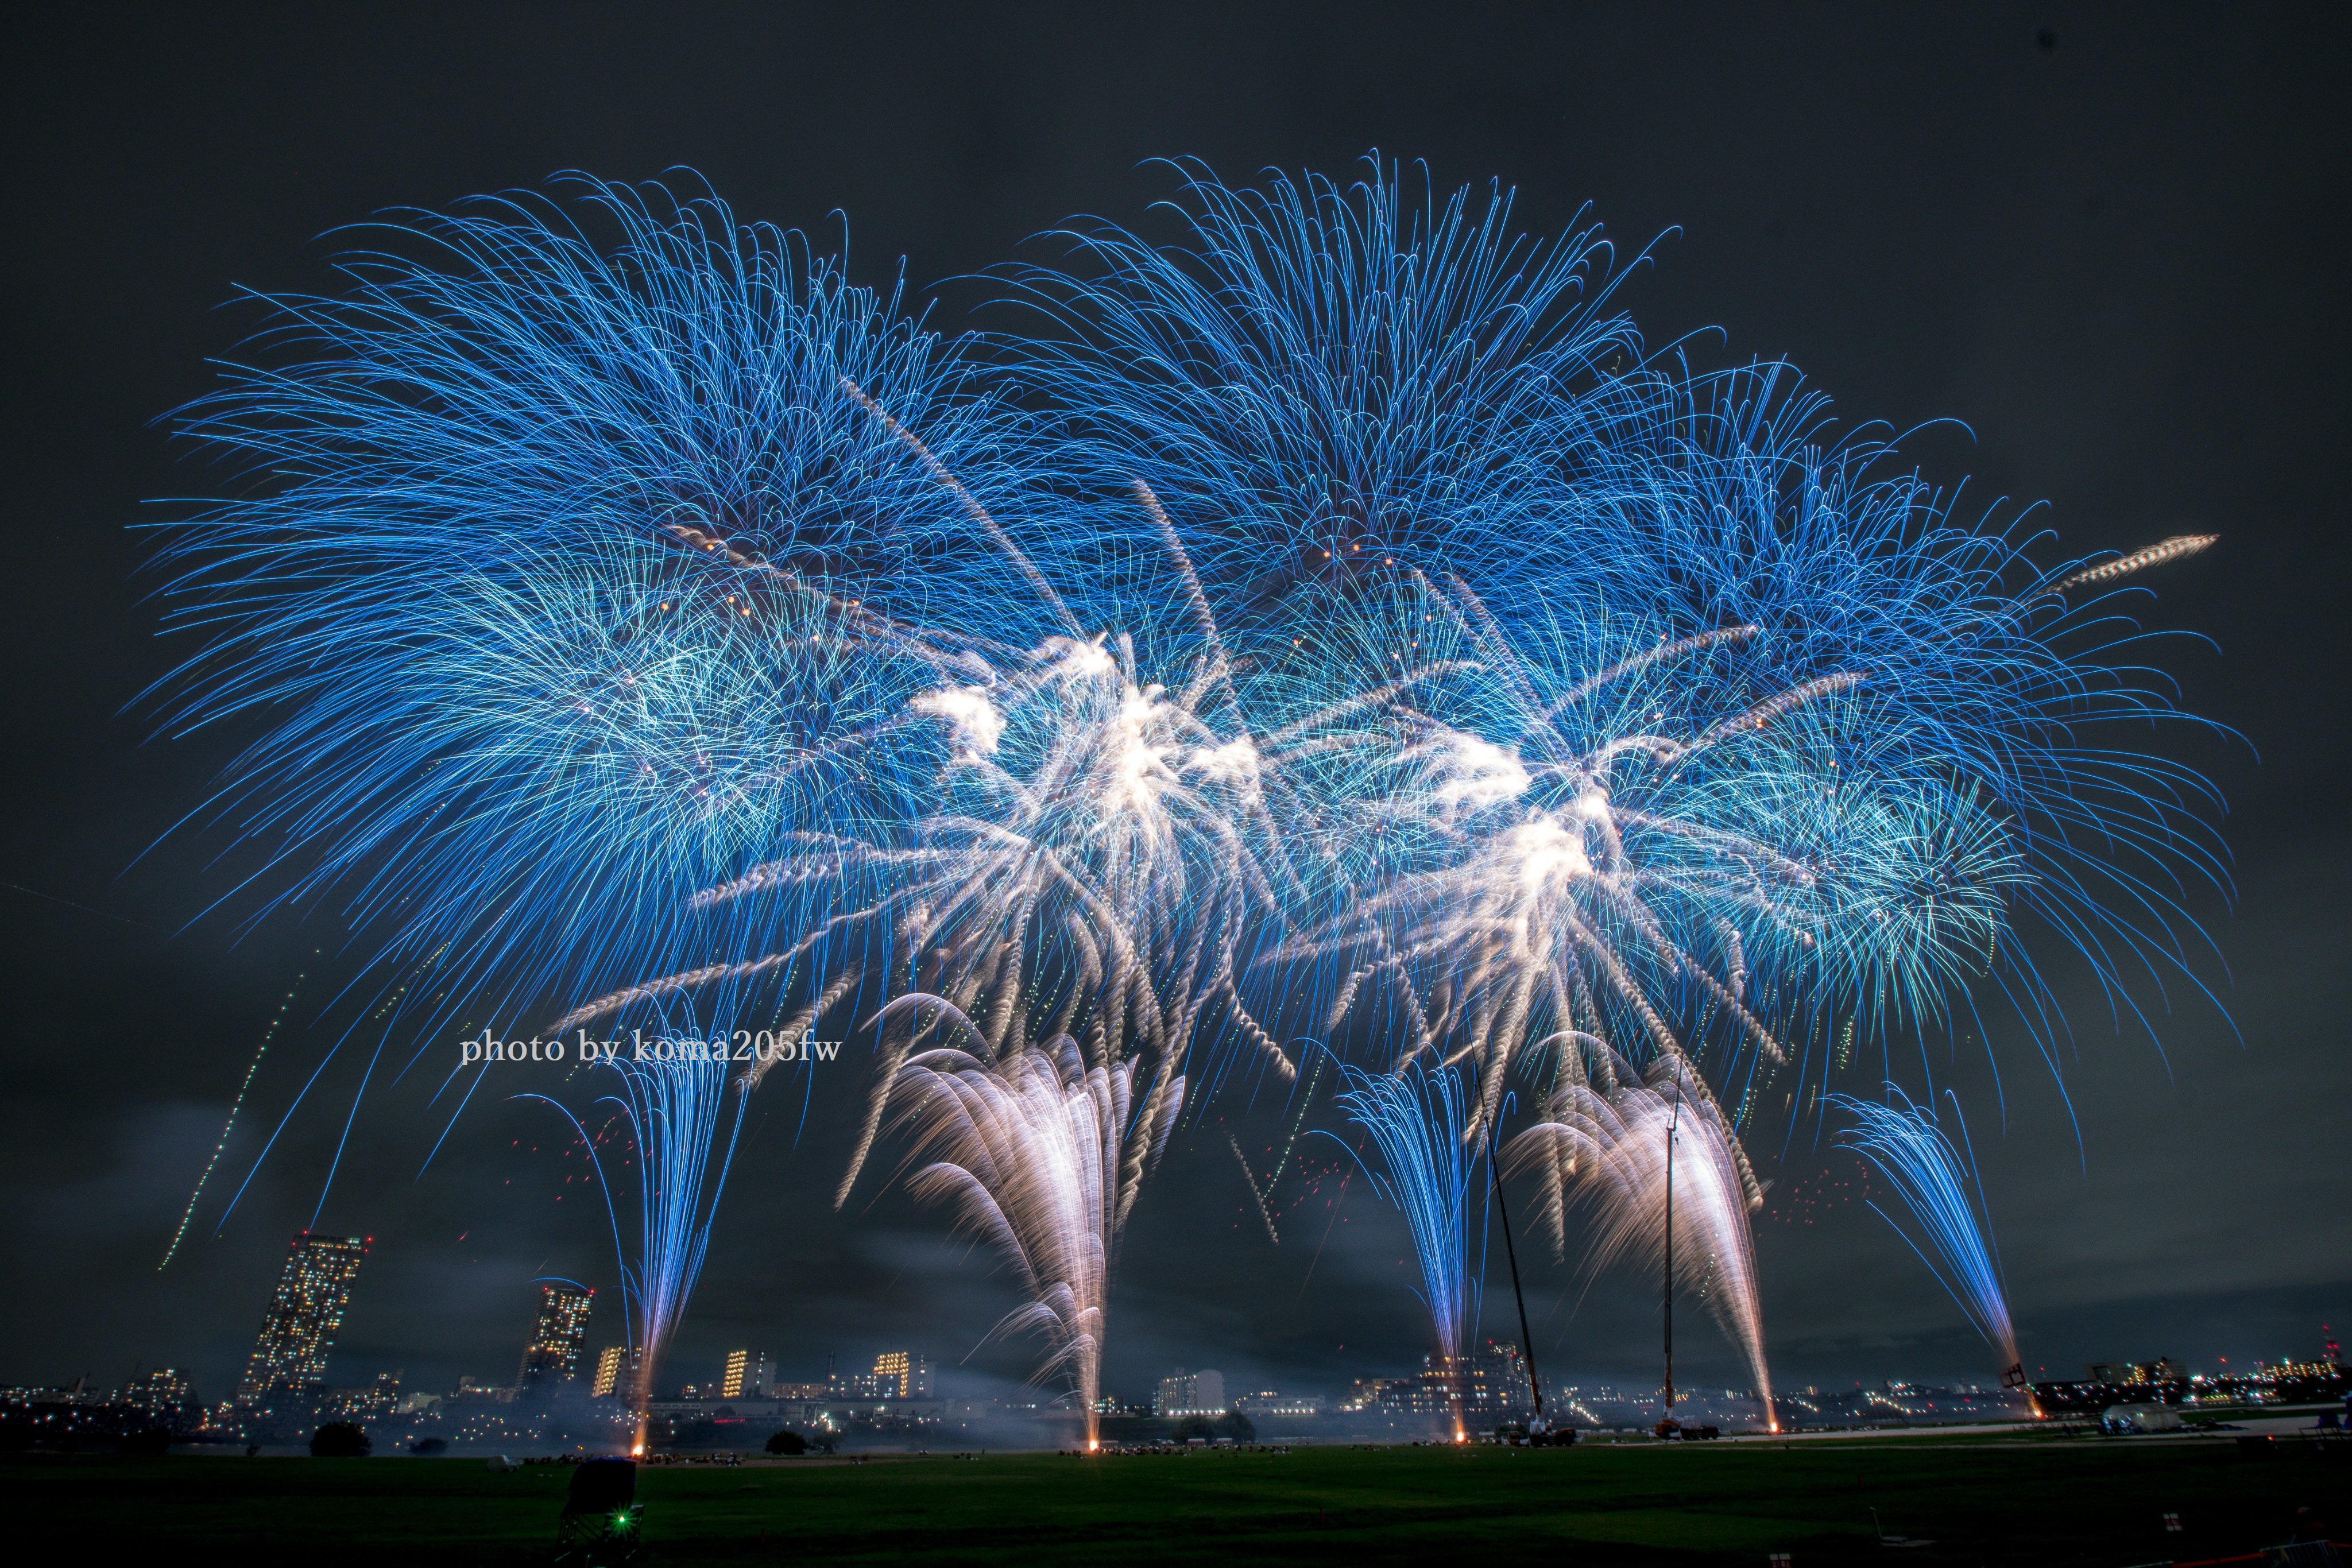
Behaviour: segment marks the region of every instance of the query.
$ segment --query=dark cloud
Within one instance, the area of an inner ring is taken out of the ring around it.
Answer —
[[[194,810],[238,734],[157,738],[131,700],[167,668],[132,529],[153,500],[213,486],[150,422],[196,392],[250,318],[214,310],[236,287],[318,285],[335,225],[583,168],[620,179],[697,168],[746,215],[833,233],[846,212],[857,273],[961,279],[1076,211],[1136,217],[1171,182],[1145,158],[1197,153],[1236,178],[1268,164],[1341,172],[1367,148],[1428,161],[1438,182],[1505,178],[1531,227],[1559,228],[1590,201],[1631,256],[1657,237],[1625,297],[1656,342],[1690,333],[1703,361],[1790,354],[1853,420],[1923,429],[1912,446],[1965,513],[2032,502],[2071,552],[2212,528],[2221,547],[2154,580],[2153,623],[2209,634],[2157,647],[2194,707],[2241,732],[2163,739],[2227,789],[2242,903],[2184,894],[2220,946],[2195,965],[2236,1025],[2175,976],[2157,1044],[2059,964],[2075,1029],[2054,1075],[2012,1026],[1930,1060],[1969,1105],[2025,1340],[2039,1365],[2164,1351],[2200,1359],[2303,1350],[2352,1306],[2342,1138],[2346,747],[2337,460],[2346,408],[2344,17],[2287,5],[2230,13],[1994,7],[1648,11],[1365,6],[919,12],[777,6],[546,14],[479,6],[309,19],[182,9],[61,9],[20,29],[6,68],[8,615],[7,881],[116,917],[0,888],[13,1031],[0,1166],[13,1289],[0,1310],[0,1381],[121,1376],[134,1359],[190,1362],[216,1394],[239,1361],[289,1233],[310,1218],[370,1038],[342,1048],[216,1238],[223,1206],[349,1015],[320,1012],[355,969],[331,910],[242,925],[249,903],[208,915],[251,858],[202,835],[148,848]],[[532,1277],[561,1272],[613,1290],[609,1234],[542,1108],[479,1100],[428,1168],[447,1111],[433,1059],[362,1108],[320,1223],[376,1236],[336,1375],[505,1375],[522,1337]],[[764,1111],[738,1169],[676,1365],[687,1376],[735,1343],[765,1343],[798,1375],[906,1342],[998,1381],[1024,1375],[1029,1346],[982,1341],[1013,1299],[1005,1280],[873,1176],[841,1215],[830,1207],[864,1064],[845,1059],[799,1109]],[[1108,1381],[1132,1394],[1174,1362],[1332,1386],[1423,1349],[1398,1224],[1355,1184],[1335,1219],[1336,1174],[1267,1240],[1213,1118],[1148,1189],[1121,1261]],[[1786,1382],[1981,1370],[1948,1302],[1867,1211],[1851,1204],[1810,1228],[1761,1228],[1768,1323]],[[1528,1262],[1538,1349],[1561,1370],[1646,1376],[1656,1308],[1639,1279],[1579,1285],[1538,1256]],[[263,1026],[303,970],[314,976],[264,1070],[179,1261],[154,1270]],[[1782,1190],[1827,1166],[1808,1126],[1763,1162]],[[1219,1106],[1260,1147],[1276,1134],[1276,1106]],[[1732,1357],[1699,1335],[1694,1375],[1734,1379]],[[984,288],[949,281],[940,319],[959,325]]]

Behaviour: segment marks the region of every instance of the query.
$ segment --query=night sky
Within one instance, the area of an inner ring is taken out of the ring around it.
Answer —
[[[2175,728],[2158,740],[2226,793],[2236,894],[2184,894],[2212,938],[2189,980],[2137,990],[2158,1030],[2117,1025],[2085,975],[2052,962],[2074,1026],[2060,1082],[2013,1026],[1932,1057],[1969,1105],[2029,1368],[2169,1354],[2203,1369],[2317,1350],[2322,1322],[2352,1328],[2347,989],[2345,538],[2347,18],[2340,7],[1472,8],[1253,5],[1049,11],[908,6],[385,9],[370,16],[60,7],[14,30],[5,88],[7,758],[0,897],[11,1020],[1,1158],[0,1383],[121,1382],[138,1364],[188,1366],[208,1399],[227,1394],[291,1233],[308,1222],[350,1107],[354,1065],[333,1061],[216,1235],[268,1132],[351,1018],[328,1005],[360,966],[331,908],[252,916],[230,894],[244,862],[216,836],[166,837],[248,731],[160,737],[136,695],[170,667],[135,524],[223,480],[158,425],[256,322],[232,291],[323,286],[336,225],[582,171],[625,181],[695,169],[740,213],[836,240],[846,214],[854,277],[883,283],[898,262],[958,329],[990,291],[963,279],[1077,212],[1136,222],[1173,180],[1151,157],[1196,154],[1236,182],[1268,165],[1347,175],[1366,151],[1427,162],[1440,187],[1501,178],[1529,230],[1557,232],[1586,204],[1643,270],[1620,295],[1654,344],[1689,334],[1703,364],[1786,354],[1853,424],[1927,425],[1906,448],[1972,513],[2036,503],[2063,555],[2218,531],[2205,557],[2148,576],[2145,614],[2188,706],[2243,737]],[[1176,1145],[1136,1211],[1114,1293],[1105,1386],[1134,1398],[1174,1364],[1224,1369],[1229,1384],[1339,1393],[1349,1378],[1415,1365],[1427,1338],[1400,1222],[1355,1186],[1337,1210],[1341,1146],[1312,1138],[1277,1195],[1279,1246],[1260,1227],[1227,1143],[1271,1144],[1281,1107],[1233,1096]],[[544,1109],[479,1100],[420,1176],[446,1117],[427,1104],[455,1046],[432,1042],[426,1066],[362,1105],[320,1226],[375,1238],[331,1379],[402,1367],[412,1387],[512,1375],[540,1274],[615,1286],[603,1217]],[[1012,1301],[1003,1279],[871,1176],[842,1215],[829,1202],[870,1071],[861,1042],[814,1080],[764,1089],[667,1381],[704,1377],[729,1346],[767,1347],[792,1378],[906,1345],[953,1364],[972,1389],[1026,1373],[1029,1344],[975,1346]],[[1771,1191],[1758,1239],[1778,1383],[1990,1376],[1992,1359],[1805,1125],[1752,1141]],[[1647,1279],[1612,1274],[1591,1287],[1543,1260],[1528,1274],[1540,1360],[1550,1375],[1654,1381],[1657,1308]],[[177,1260],[156,1269],[263,1029],[299,973],[308,973]],[[1727,1344],[1706,1330],[1684,1336],[1686,1380],[1741,1382]],[[1499,1266],[1483,1326],[1516,1339]]]

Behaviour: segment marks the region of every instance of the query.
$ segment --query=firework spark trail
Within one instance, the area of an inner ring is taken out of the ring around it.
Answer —
[[[2175,536],[2108,562],[2076,572],[2051,585],[2045,591],[2049,595],[2062,595],[2076,588],[2103,584],[2161,564],[2196,555],[2219,541],[2219,534]]]
[[[852,963],[776,1030],[777,1039],[796,1043],[806,1038],[816,1024],[864,984],[866,976],[863,967]],[[781,1058],[773,1054],[762,1056],[740,1079],[741,1087],[746,1093],[758,1088],[766,1075]]]
[[[1315,1094],[1331,1058],[1329,1051],[1317,1052],[1315,1064],[1303,1086],[1297,1092],[1297,1107],[1292,1116],[1282,1151],[1265,1184],[1268,1200],[1288,1167],[1307,1116],[1312,1107]]]
[[[1761,1194],[1737,1139],[1703,1084],[1678,1061],[1661,1061],[1643,1079],[1620,1059],[1605,1062],[1615,1087],[1603,1091],[1583,1082],[1563,1085],[1546,1106],[1545,1120],[1510,1141],[1507,1164],[1547,1176],[1566,1171],[1568,1204],[1589,1212],[1595,1225],[1584,1264],[1593,1274],[1620,1260],[1659,1266],[1666,1242],[1668,1141],[1673,1141],[1674,1261],[1677,1285],[1697,1295],[1747,1363],[1763,1403],[1768,1425],[1777,1427],[1761,1314],[1749,1215],[1761,1205]]]
[[[940,463],[929,445],[873,399],[854,379],[845,375],[839,379],[842,389],[917,457],[927,474],[953,497],[997,550],[1005,556],[1019,570],[1040,599],[1051,605],[1071,635],[1082,635],[1082,630],[1060,597],[1036,568],[954,474]]]
[[[717,982],[739,982],[785,969],[843,929],[871,919],[876,911],[871,907],[834,916],[783,952],[733,963],[715,964],[640,983],[594,999],[561,1016],[550,1028],[557,1035],[590,1021],[614,1015],[640,1001],[656,1001]],[[791,879],[810,883],[823,880],[826,873],[813,869],[806,876]],[[845,862],[835,862],[834,873],[837,875]],[[767,884],[782,879],[768,878]]]
[[[1157,1160],[1183,1100],[1182,1077],[1162,1077],[1137,1107],[1130,1063],[1087,1065],[1076,1040],[1064,1034],[992,1061],[949,1047],[911,1056],[897,1071],[891,1100],[895,1123],[909,1139],[910,1189],[919,1198],[950,1204],[962,1230],[988,1243],[1017,1274],[1027,1302],[999,1322],[991,1336],[1034,1331],[1045,1339],[1048,1353],[1036,1376],[1063,1376],[1082,1403],[1090,1450],[1098,1441],[1097,1407],[1110,1266],[1136,1186]],[[978,1032],[957,1014],[961,1031]]]
[[[2022,1380],[2021,1364],[1979,1176],[1976,1170],[1956,1095],[1952,1100],[1953,1119],[1962,1131],[1959,1145],[1945,1134],[1932,1108],[1916,1104],[1896,1085],[1888,1083],[1885,1103],[1840,1095],[1827,1096],[1825,1103],[1853,1115],[1855,1124],[1838,1134],[1837,1145],[1856,1151],[1885,1176],[1927,1240],[1925,1247],[1892,1215],[1872,1204],[1921,1259],[2001,1361],[2005,1373]]]
[[[1257,1211],[1272,1242],[1279,1246],[1280,1238],[1264,1192],[1261,1188],[1236,1136],[1229,1131],[1227,1134],[1228,1144],[1244,1176]]]
[[[1614,681],[1654,665],[1668,663],[1724,643],[1744,642],[1758,636],[1759,629],[1753,626],[1737,626],[1696,634],[1671,643],[1663,643],[1656,648],[1630,657],[1580,681],[1535,716],[1538,722],[1549,720],[1564,708],[1587,697]]]
[[[1457,1440],[1463,1432],[1458,1363],[1476,1317],[1478,1289],[1469,1260],[1469,1190],[1475,1176],[1475,1143],[1466,1136],[1474,1097],[1462,1074],[1448,1067],[1427,1071],[1415,1064],[1398,1073],[1370,1073],[1342,1062],[1342,1089],[1335,1103],[1369,1134],[1381,1155],[1380,1168],[1360,1161],[1376,1189],[1400,1210],[1408,1224],[1423,1280],[1422,1298],[1430,1314],[1439,1362],[1455,1381],[1454,1414]]]
[[[158,1273],[168,1267],[179,1249],[205,1187],[227,1144],[247,1095],[290,1005],[299,991],[308,973],[300,972],[270,1020],[236,1092],[216,1144],[194,1187],[158,1268]]]
[[[1696,747],[1710,746],[1738,731],[1761,728],[1801,705],[1858,686],[1866,678],[1859,674],[1839,672],[1811,680],[1777,695],[1732,717],[1723,720],[1701,736]]]

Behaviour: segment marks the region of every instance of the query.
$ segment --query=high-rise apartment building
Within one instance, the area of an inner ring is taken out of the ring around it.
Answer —
[[[327,1361],[346,1312],[356,1275],[367,1250],[367,1239],[324,1236],[305,1231],[295,1237],[235,1398],[237,1405],[249,1406],[265,1404],[274,1390],[310,1394],[323,1390]]]
[[[628,1394],[628,1389],[621,1386],[621,1379],[625,1374],[625,1364],[634,1364],[625,1349],[617,1344],[607,1344],[595,1360],[595,1383],[588,1385],[588,1391],[599,1399],[612,1399],[614,1394]]]
[[[873,1367],[873,1375],[889,1388],[886,1396],[902,1399],[928,1399],[932,1397],[931,1368],[927,1356],[908,1352],[892,1352],[878,1356]]]
[[[593,1291],[567,1284],[542,1284],[535,1325],[521,1359],[517,1383],[519,1393],[548,1392],[570,1383],[577,1375],[578,1363],[593,1304]]]
[[[746,1348],[730,1352],[726,1360],[719,1390],[719,1397],[729,1400],[761,1397],[772,1378],[773,1360],[765,1353],[755,1354]]]

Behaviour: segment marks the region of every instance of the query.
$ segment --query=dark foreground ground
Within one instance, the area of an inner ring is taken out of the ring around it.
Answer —
[[[1857,1563],[2127,1565],[2231,1557],[2329,1526],[2338,1541],[2352,1533],[2352,1455],[2296,1443],[2272,1458],[2244,1458],[2231,1443],[2076,1439],[2000,1442],[1916,1438],[1761,1446],[1590,1446],[1566,1450],[1396,1448],[1081,1458],[1034,1455],[656,1469],[642,1473],[646,1562],[957,1563],[1767,1563],[1769,1552],[1790,1552],[1792,1568]],[[373,1565],[547,1563],[569,1469],[536,1466],[494,1475],[479,1460],[32,1457],[0,1464],[8,1533],[43,1560]],[[1887,1534],[1933,1542],[1892,1549],[1880,1544],[1872,1510]],[[2164,1513],[2178,1513],[2185,1531],[2167,1532]]]

